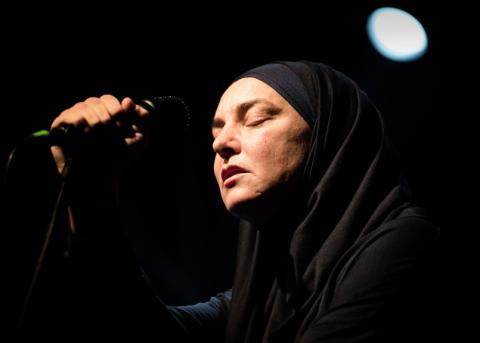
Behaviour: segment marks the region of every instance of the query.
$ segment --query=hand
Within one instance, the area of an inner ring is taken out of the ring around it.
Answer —
[[[92,160],[97,168],[106,165],[114,166],[113,170],[109,168],[114,174],[119,172],[134,159],[145,146],[147,141],[148,121],[148,111],[136,104],[128,97],[120,101],[111,95],[104,95],[98,98],[93,97],[85,100],[62,112],[52,123],[51,128],[67,125],[72,126],[79,130],[87,137],[93,137],[121,141],[123,146],[115,145],[108,145],[108,149],[101,145],[102,139],[93,139],[94,144],[90,144],[87,156]],[[63,169],[66,159],[63,149],[58,146],[52,146],[51,150],[60,173]]]
[[[51,124],[51,129],[63,125],[72,126],[81,132],[82,142],[81,149],[72,156],[72,168],[69,173],[68,203],[70,225],[73,231],[85,232],[98,231],[91,228],[102,226],[104,231],[108,225],[99,225],[98,222],[105,223],[116,222],[114,218],[118,204],[118,181],[121,171],[146,147],[149,114],[147,110],[136,104],[129,98],[124,98],[121,102],[111,95],[104,95],[98,98],[93,97],[85,100],[62,112]],[[52,146],[51,150],[60,174],[66,164],[66,155],[60,146]]]

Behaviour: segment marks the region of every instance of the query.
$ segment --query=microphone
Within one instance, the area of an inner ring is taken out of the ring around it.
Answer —
[[[185,133],[190,128],[191,122],[190,110],[187,104],[182,98],[175,96],[160,96],[142,99],[134,102],[149,112],[149,117],[151,132],[158,128],[178,131]],[[63,125],[49,130],[40,130],[30,135],[31,138],[44,137],[48,138],[48,144],[61,146],[64,150],[72,152],[78,149],[84,144],[85,138],[84,133],[73,125]]]
[[[154,122],[157,120],[167,125],[171,125],[175,129],[181,129],[185,131],[189,129],[191,124],[191,119],[190,110],[187,104],[182,98],[175,96],[160,96],[158,97],[148,98],[138,101],[137,104],[147,110],[150,114]]]

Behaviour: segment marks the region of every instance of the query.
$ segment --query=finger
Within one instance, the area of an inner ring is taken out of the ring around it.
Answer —
[[[55,128],[64,125],[72,125],[80,128],[86,126],[87,123],[84,117],[75,110],[73,108],[69,108],[69,109],[63,111],[59,116],[55,118],[51,125],[51,128]]]
[[[113,121],[115,126],[120,129],[123,125],[122,126],[122,122],[124,119],[125,113],[118,99],[110,94],[106,94],[101,96],[100,99],[103,103],[104,105],[107,109]]]
[[[136,104],[135,107],[135,111],[139,114],[140,118],[147,118],[150,114],[150,112],[143,107],[139,105]]]
[[[135,104],[131,98],[130,97],[126,97],[122,100],[121,105],[125,112],[130,112],[135,111]]]
[[[87,99],[86,98],[85,103],[90,106],[91,110],[96,114],[102,124],[106,125],[112,121],[112,118],[107,107],[106,107],[104,103],[100,98],[95,97],[91,97]]]
[[[101,101],[107,109],[110,115],[114,117],[121,113],[125,112],[124,111],[118,99],[110,94],[105,94],[107,95],[102,95],[100,98]]]
[[[84,102],[82,102],[75,104],[72,108],[72,115],[80,121],[82,117],[86,122],[86,126],[87,130],[99,125],[101,121],[95,110],[90,106]]]
[[[127,97],[122,100],[122,106],[126,112],[132,113],[133,112],[135,113],[135,117],[142,119],[148,116],[149,114],[148,110],[147,110],[143,107],[134,103],[134,101],[129,97]]]
[[[50,127],[53,128],[59,127],[60,126],[65,123],[63,116],[63,115],[65,111],[63,111],[59,116],[54,119]]]
[[[144,135],[140,132],[135,132],[135,134],[131,137],[127,137],[124,139],[127,146],[131,146],[138,143],[143,140]]]

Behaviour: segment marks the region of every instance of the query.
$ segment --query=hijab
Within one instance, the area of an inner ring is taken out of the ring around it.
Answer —
[[[273,220],[269,228],[259,228],[248,222],[240,222],[239,241],[230,315],[227,323],[226,342],[274,342],[276,335],[284,335],[281,340],[294,341],[329,301],[328,290],[333,282],[332,273],[342,257],[354,246],[380,229],[382,224],[397,216],[408,205],[406,195],[401,184],[401,176],[386,137],[384,124],[380,113],[356,83],[343,74],[324,64],[305,61],[282,61],[267,64],[248,71],[237,78],[253,77],[268,84],[291,104],[312,129],[312,138],[309,152],[305,161],[298,193],[287,207],[289,214],[277,221]]]

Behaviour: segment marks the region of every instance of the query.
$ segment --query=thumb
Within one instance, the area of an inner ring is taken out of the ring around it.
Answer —
[[[148,116],[149,112],[149,111],[142,106],[135,104],[135,102],[129,97],[127,97],[122,100],[121,105],[125,113],[131,113],[135,112],[138,117],[142,119],[143,119]]]
[[[136,106],[132,99],[130,97],[126,97],[122,100],[121,105],[122,107],[125,112],[127,113],[135,110]]]

